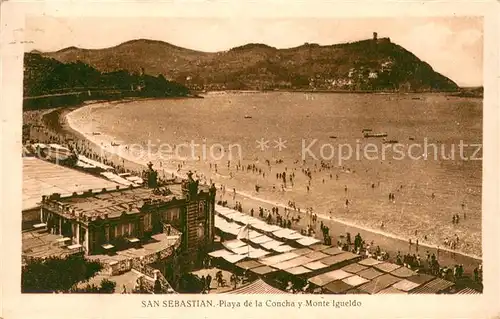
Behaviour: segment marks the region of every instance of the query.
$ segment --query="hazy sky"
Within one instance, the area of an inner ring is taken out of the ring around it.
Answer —
[[[34,42],[27,45],[26,50],[54,51],[70,46],[85,48],[102,48],[116,45],[129,40],[143,38],[165,41],[181,47],[210,52],[223,50],[249,43],[262,43],[279,48],[295,47],[306,42],[326,45],[370,38],[375,30],[381,37],[390,37],[392,41],[404,47],[429,64],[437,71],[447,76],[462,86],[475,86],[482,85],[483,69],[483,19],[474,17],[424,18],[372,18],[368,19],[326,18],[253,19],[207,18],[90,18],[54,18],[45,16],[26,19],[25,40]]]

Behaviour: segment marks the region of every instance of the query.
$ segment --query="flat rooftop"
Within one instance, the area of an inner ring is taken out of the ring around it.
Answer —
[[[71,252],[67,247],[62,246],[58,240],[64,237],[60,235],[56,235],[45,232],[40,232],[36,231],[22,232],[22,252],[24,256],[38,258],[43,258],[51,256],[55,256],[62,257],[66,255]]]
[[[141,187],[137,188],[122,189],[118,190],[114,189],[104,191],[100,190],[87,195],[80,194],[76,196],[68,195],[52,201],[54,204],[59,205],[56,211],[69,218],[73,216],[70,212],[74,209],[75,215],[90,217],[98,216],[102,217],[107,214],[108,218],[119,217],[124,211],[128,214],[138,213],[146,201],[165,203],[171,201],[174,197],[178,199],[183,198],[181,184],[173,184],[160,188],[160,190],[170,189],[170,194],[155,193],[153,189]]]
[[[22,209],[26,210],[39,207],[38,203],[42,200],[42,195],[49,195],[53,193],[68,194],[75,192],[86,191],[90,189],[100,189],[104,188],[111,189],[115,189],[118,184],[102,178],[76,170],[55,164],[33,157],[23,157],[23,198]]]

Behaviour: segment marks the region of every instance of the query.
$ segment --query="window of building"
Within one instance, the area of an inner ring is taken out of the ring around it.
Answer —
[[[127,237],[129,234],[129,224],[127,223],[125,223],[121,225],[122,227],[122,233],[123,237]]]
[[[151,229],[151,214],[145,214],[144,217],[144,230],[146,231],[150,231]]]

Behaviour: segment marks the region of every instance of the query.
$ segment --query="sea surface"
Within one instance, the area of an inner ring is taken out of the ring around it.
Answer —
[[[311,208],[316,212],[365,227],[444,247],[445,238],[459,238],[458,251],[481,256],[481,213],[482,151],[474,155],[477,146],[464,146],[482,143],[482,99],[448,97],[444,94],[373,94],[287,93],[283,92],[261,93],[239,93],[207,94],[204,99],[179,99],[151,100],[90,105],[68,114],[70,125],[101,146],[142,163],[152,161],[157,169],[177,170],[182,165],[180,172],[191,170],[208,183],[212,181],[226,186],[226,192],[243,191],[254,196],[283,203],[293,201],[303,210]],[[384,144],[382,138],[363,138],[362,129],[370,129],[375,133],[387,133],[386,140],[394,140],[395,144]],[[237,169],[238,164],[244,166],[255,165],[257,171]],[[287,186],[275,174],[286,172]],[[451,223],[453,214],[460,214],[459,224]],[[304,169],[310,169],[312,178],[309,185]],[[389,193],[395,193],[395,201],[389,201]],[[289,178],[290,174],[295,174],[292,187]]]

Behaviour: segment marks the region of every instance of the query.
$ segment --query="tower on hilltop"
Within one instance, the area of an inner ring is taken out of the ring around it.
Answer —
[[[375,42],[378,38],[378,33],[377,32],[373,32],[373,39]]]

